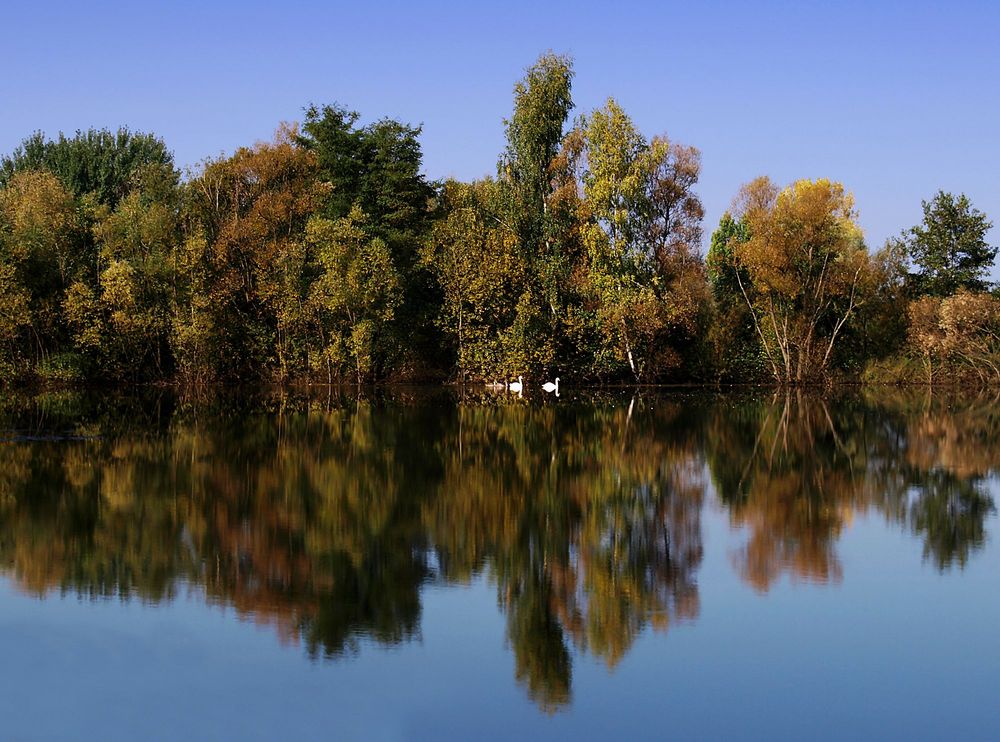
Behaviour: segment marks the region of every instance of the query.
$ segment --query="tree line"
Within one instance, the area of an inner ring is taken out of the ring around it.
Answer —
[[[541,56],[518,83],[495,176],[471,182],[428,180],[422,171],[421,128],[386,118],[362,125],[359,114],[339,105],[308,106],[301,125],[281,125],[273,140],[210,159],[182,177],[164,141],[149,133],[95,130],[49,139],[37,132],[0,161],[0,379],[7,381],[308,381],[326,383],[435,379],[472,380],[557,375],[585,382],[768,382],[799,384],[858,377],[874,381],[1000,381],[1000,299],[987,279],[998,249],[985,237],[992,223],[963,196],[940,192],[924,204],[924,221],[874,252],[865,244],[853,198],[843,185],[823,179],[798,181],[785,187],[761,177],[743,186],[702,253],[704,207],[697,193],[701,153],[664,136],[645,136],[615,100],[573,119],[571,59],[550,53]]]

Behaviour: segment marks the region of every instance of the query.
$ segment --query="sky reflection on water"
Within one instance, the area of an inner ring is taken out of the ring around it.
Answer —
[[[669,395],[563,397],[557,405],[394,391],[368,399],[263,393],[241,401],[153,395],[141,398],[58,394],[0,402],[0,429],[20,436],[0,445],[0,649],[7,660],[0,685],[0,707],[13,738],[271,738],[456,739],[524,736],[735,738],[996,738],[1000,726],[991,694],[1000,678],[998,559],[993,549],[1000,406],[993,398],[896,394],[829,399],[791,394]]]

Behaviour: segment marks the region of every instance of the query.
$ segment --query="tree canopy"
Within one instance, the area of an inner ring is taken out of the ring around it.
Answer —
[[[848,377],[988,382],[993,376],[993,324],[954,319],[971,305],[988,311],[989,272],[998,250],[987,242],[992,223],[964,197],[941,192],[924,205],[924,221],[873,254],[864,242],[852,197],[844,185],[825,179],[801,180],[783,188],[762,177],[744,186],[702,253],[704,207],[698,192],[702,153],[662,132],[646,133],[613,96],[595,110],[575,112],[573,59],[547,51],[515,83],[495,175],[471,182],[431,180],[424,168],[420,126],[384,117],[369,119],[339,103],[306,106],[301,124],[281,124],[274,138],[207,159],[182,178],[164,141],[154,134],[102,129],[48,138],[38,131],[0,161],[0,382],[72,383],[86,380],[345,382],[564,378],[575,383],[760,382],[810,384]],[[920,346],[909,340],[936,334],[959,340]]]
[[[974,208],[964,194],[958,196],[940,191],[931,200],[922,202],[923,222],[904,233],[901,239],[916,269],[912,276],[915,293],[919,295],[948,296],[960,290],[983,291],[990,287],[988,275],[997,255],[998,247],[988,244],[986,236],[992,225],[985,214]]]

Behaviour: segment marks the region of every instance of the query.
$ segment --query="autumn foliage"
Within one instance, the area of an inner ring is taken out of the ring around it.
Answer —
[[[541,56],[517,83],[495,176],[468,183],[430,181],[423,172],[419,128],[386,118],[362,125],[359,114],[337,105],[307,107],[301,125],[282,124],[272,139],[211,159],[182,175],[163,141],[147,133],[91,131],[49,140],[36,133],[0,162],[0,380],[60,383],[121,380],[147,382],[307,381],[329,384],[405,380],[481,381],[560,376],[575,383],[752,382],[801,385],[899,370],[898,381],[971,380],[991,384],[997,376],[988,270],[997,251],[985,241],[991,223],[963,196],[940,193],[924,206],[924,222],[873,254],[865,243],[853,197],[843,185],[826,179],[800,180],[781,188],[765,176],[745,184],[702,255],[704,207],[697,193],[702,157],[695,147],[643,132],[615,99],[574,117],[572,60],[550,53]]]

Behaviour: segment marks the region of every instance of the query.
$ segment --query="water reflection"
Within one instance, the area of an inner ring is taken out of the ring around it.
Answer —
[[[190,584],[249,619],[271,625],[284,641],[301,644],[315,657],[356,653],[364,639],[391,645],[420,634],[422,588],[429,582],[462,583],[484,574],[495,584],[519,683],[543,709],[557,709],[571,700],[573,658],[586,651],[614,667],[646,627],[659,631],[699,615],[698,571],[703,559],[701,512],[712,489],[746,540],[731,558],[742,579],[762,593],[784,576],[821,583],[845,579],[836,544],[853,517],[872,512],[921,539],[928,561],[940,570],[962,567],[985,543],[984,522],[995,506],[984,484],[999,462],[1000,404],[995,398],[949,399],[902,395],[828,400],[797,394],[566,399],[547,405],[393,393],[373,399],[267,393],[233,400],[155,395],[140,399],[63,394],[8,398],[0,406],[0,562],[22,591],[165,601]]]

